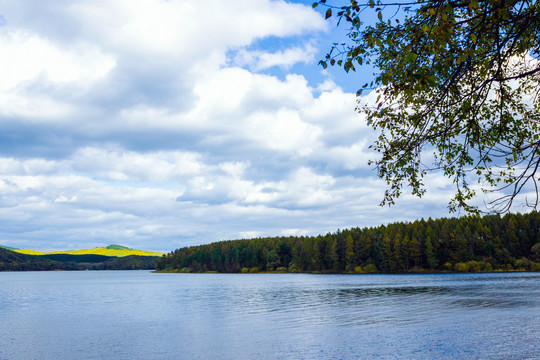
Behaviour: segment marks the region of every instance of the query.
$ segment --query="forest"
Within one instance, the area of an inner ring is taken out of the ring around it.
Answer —
[[[159,272],[222,272],[226,273],[253,272],[366,273],[472,272],[507,271],[540,271],[540,212],[531,212],[526,214],[491,215],[421,220],[408,223],[401,222],[367,228],[353,228],[317,236],[297,236],[260,238],[222,241],[204,245],[180,248],[162,257],[156,265]]]

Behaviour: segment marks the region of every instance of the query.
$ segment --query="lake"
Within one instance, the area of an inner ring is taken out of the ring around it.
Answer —
[[[383,359],[540,359],[540,273],[452,274],[418,275],[321,275],[299,274],[157,274],[146,271],[81,271],[77,272],[34,272],[0,273],[0,360],[56,359]]]

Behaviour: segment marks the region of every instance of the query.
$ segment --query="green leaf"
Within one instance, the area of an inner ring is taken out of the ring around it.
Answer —
[[[329,10],[328,8],[325,15],[325,19],[327,19],[331,17],[332,15],[332,11],[329,7]]]
[[[316,2],[312,4],[312,8],[316,8],[318,6],[318,2]]]

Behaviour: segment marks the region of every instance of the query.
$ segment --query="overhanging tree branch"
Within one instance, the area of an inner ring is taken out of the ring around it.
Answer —
[[[538,98],[540,91],[540,0],[458,0],[454,1],[434,0],[415,2],[354,1],[348,0],[338,5],[319,0],[318,4],[328,7],[327,17],[333,16],[332,10],[338,9],[336,16],[350,25],[346,43],[334,44],[325,59],[320,62],[323,67],[338,65],[349,71],[367,63],[374,63],[379,71],[373,83],[363,85],[359,90],[374,88],[379,95],[375,105],[363,104],[358,108],[367,115],[368,123],[380,132],[379,139],[370,147],[380,154],[380,158],[370,162],[389,186],[381,204],[393,204],[406,184],[414,195],[422,196],[425,192],[422,179],[427,172],[439,169],[456,183],[456,193],[449,205],[451,210],[462,208],[468,211],[480,211],[470,203],[476,197],[470,179],[478,183],[485,192],[498,192],[501,196],[488,204],[493,211],[509,211],[519,193],[529,186],[536,194],[534,204],[527,200],[527,205],[536,207],[538,203],[537,171],[540,158],[538,143],[540,136],[540,104]],[[368,9],[376,14],[379,20],[375,25],[365,26],[362,18]],[[420,157],[424,151],[433,152],[436,167],[422,164]],[[394,15],[385,20],[383,11],[394,6],[401,16]],[[521,174],[515,167],[526,164]]]

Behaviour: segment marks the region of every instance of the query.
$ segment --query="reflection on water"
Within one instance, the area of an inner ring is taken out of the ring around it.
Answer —
[[[492,274],[376,275],[238,274],[155,274],[138,271],[100,272],[0,273],[0,359],[169,359],[256,359],[382,359],[391,358],[423,359],[444,358],[537,359],[540,328],[540,273]]]

